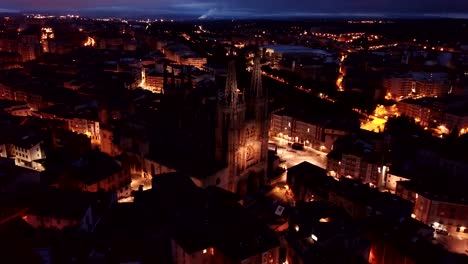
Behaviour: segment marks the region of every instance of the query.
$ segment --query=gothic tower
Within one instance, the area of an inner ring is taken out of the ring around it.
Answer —
[[[227,166],[227,170],[222,184],[229,190],[234,192],[236,185],[236,176],[239,171],[239,160],[240,132],[244,122],[245,112],[245,104],[241,93],[237,86],[235,67],[235,63],[233,59],[228,65],[228,69],[225,87],[223,95],[218,101],[216,137],[216,158]]]
[[[260,57],[256,56],[254,59],[254,67],[252,72],[251,87],[252,92],[255,96],[255,119],[260,128],[259,136],[258,140],[262,141],[262,146],[261,161],[265,163],[263,164],[265,171],[265,178],[266,176],[267,163],[268,149],[268,138],[269,126],[270,120],[268,110],[268,90],[263,87],[262,82],[261,68],[260,61]]]
[[[249,97],[248,99],[250,110],[252,114],[246,123],[246,127],[250,127],[250,135],[247,135],[248,143],[255,145],[256,170],[260,175],[262,181],[266,178],[268,149],[268,142],[269,120],[267,107],[268,102],[267,97],[267,90],[263,87],[262,82],[261,68],[260,61],[260,57],[256,56],[254,59],[254,65],[252,71],[251,83],[247,93]]]
[[[220,186],[230,191],[245,194],[248,189],[248,184],[252,179],[256,177],[257,186],[263,181],[266,174],[267,162],[268,126],[266,95],[262,86],[261,80],[260,61],[256,58],[250,87],[241,92],[237,85],[234,60],[229,62],[227,77],[223,96],[219,98],[218,102],[216,136],[216,157],[218,161],[222,161],[226,165],[226,169],[222,177]]]

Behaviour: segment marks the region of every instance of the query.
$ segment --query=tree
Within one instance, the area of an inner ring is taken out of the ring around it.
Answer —
[[[402,116],[395,117],[391,117],[387,120],[385,128],[385,132],[394,136],[403,136],[407,137],[415,135],[417,135],[421,136],[424,132],[423,128],[416,123],[414,119],[410,117],[405,115],[400,115]]]
[[[455,127],[449,134],[446,139],[450,141],[456,141],[458,139],[460,131],[459,131],[458,127]]]

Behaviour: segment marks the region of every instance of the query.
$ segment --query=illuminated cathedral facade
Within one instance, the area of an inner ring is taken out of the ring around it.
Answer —
[[[218,100],[216,120],[216,159],[224,164],[225,168],[214,175],[206,179],[205,185],[216,185],[227,190],[243,195],[250,191],[253,191],[263,183],[266,177],[268,149],[268,128],[267,91],[262,85],[260,62],[260,58],[255,57],[250,86],[242,91],[238,86],[234,60],[229,62],[227,76],[224,91]]]

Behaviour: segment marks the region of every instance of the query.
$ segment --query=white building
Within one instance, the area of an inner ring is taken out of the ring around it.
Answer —
[[[7,152],[7,144],[0,144],[0,157],[6,158],[8,157]]]
[[[411,180],[407,177],[403,176],[399,176],[391,173],[387,173],[385,179],[386,177],[384,185],[385,189],[393,193],[395,193],[397,186],[398,182],[403,181],[407,181]]]
[[[449,79],[447,73],[439,72],[411,72],[403,74],[399,74],[383,77],[383,86],[386,91],[388,97],[391,97],[397,99],[401,97],[405,97],[413,93],[423,96],[434,97],[441,97],[450,93],[451,93]]]
[[[46,157],[44,150],[42,146],[42,140],[36,137],[30,136],[26,136],[14,144],[15,165],[18,166],[38,171],[44,171],[45,169],[39,161],[45,159]]]
[[[207,58],[201,57],[194,52],[188,47],[184,45],[175,43],[167,44],[162,51],[167,58],[179,64],[193,66],[201,70],[207,62]]]

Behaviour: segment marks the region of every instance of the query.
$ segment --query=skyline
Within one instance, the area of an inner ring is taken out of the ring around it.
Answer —
[[[160,0],[156,2],[149,0],[134,0],[130,6],[128,1],[122,0],[73,1],[69,0],[39,0],[35,1],[29,0],[14,0],[0,4],[0,12],[68,12],[83,15],[106,13],[125,15],[184,15],[205,18],[239,18],[272,17],[395,17],[427,17],[468,18],[468,2],[461,0],[426,0],[409,1],[399,0],[377,0],[369,2],[365,0],[336,0],[303,2],[298,0],[285,1],[281,0],[266,1],[268,0],[252,1],[242,0],[238,1],[228,0],[203,0],[199,1],[179,0],[172,1],[166,0]]]
[[[148,0],[121,1],[85,0],[74,4],[66,0],[26,0],[14,0],[14,5],[0,0],[0,231],[0,263],[60,263],[275,264],[385,264],[432,263],[468,264],[468,99],[468,17],[460,7],[455,17],[467,19],[449,19],[447,14],[405,5],[402,1],[378,0],[369,5],[363,0],[344,5],[346,0],[306,3],[278,1],[216,0],[156,0],[158,8]]]

